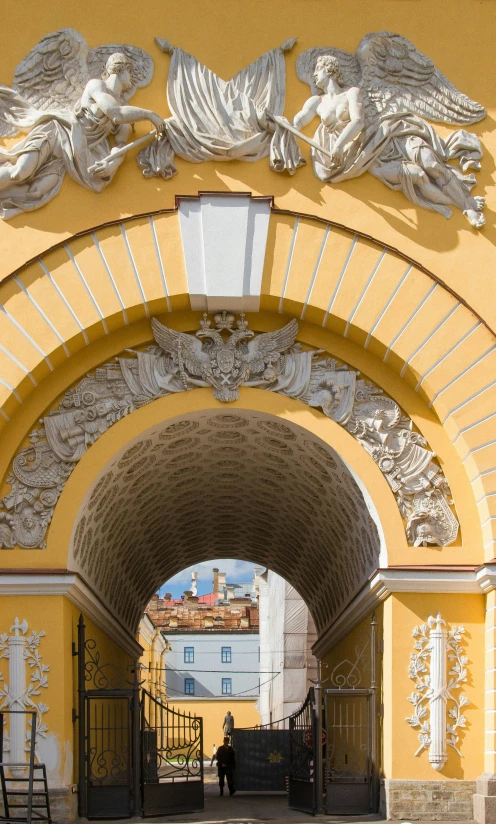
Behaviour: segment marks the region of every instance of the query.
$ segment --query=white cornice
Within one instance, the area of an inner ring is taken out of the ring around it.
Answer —
[[[496,588],[496,564],[489,564],[477,569],[465,569],[439,568],[433,569],[397,568],[377,570],[367,583],[353,599],[343,612],[323,631],[312,648],[313,654],[320,659],[325,655],[358,624],[392,593],[406,592],[419,593],[453,593],[482,594]]]
[[[66,597],[87,615],[90,619],[128,654],[135,660],[141,656],[143,652],[142,647],[126,629],[119,623],[78,575],[72,573],[38,574],[28,574],[17,573],[13,574],[3,574],[0,578],[0,595],[27,595],[31,596],[42,595],[61,595]]]

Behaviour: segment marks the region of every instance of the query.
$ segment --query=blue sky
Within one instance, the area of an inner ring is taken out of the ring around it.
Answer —
[[[178,599],[183,595],[184,591],[190,589],[191,581],[191,571],[198,570],[198,596],[212,592],[213,567],[218,567],[220,572],[226,572],[228,582],[237,582],[252,581],[254,568],[259,565],[252,562],[235,559],[215,559],[206,562],[188,567],[163,584],[159,591],[162,596],[165,592],[170,592],[173,598]]]

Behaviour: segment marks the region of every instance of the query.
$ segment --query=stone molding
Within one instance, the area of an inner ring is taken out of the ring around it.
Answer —
[[[329,651],[331,637],[333,646],[345,637],[358,623],[391,594],[399,592],[480,594],[496,588],[496,563],[479,567],[449,568],[398,568],[378,569],[362,589],[335,620],[331,622],[313,647],[315,657],[321,658]],[[104,606],[78,574],[66,571],[48,573],[11,571],[3,569],[0,573],[0,597],[6,595],[62,595],[67,597],[129,654],[134,658],[142,654],[141,647]],[[484,589],[480,582],[489,579],[494,582],[489,589]]]
[[[334,646],[391,594],[402,592],[429,593],[449,593],[482,594],[496,588],[496,563],[475,567],[449,568],[435,568],[421,567],[378,569],[371,577],[367,583],[352,600],[339,616],[337,616],[321,634],[312,650],[315,656],[321,659]]]
[[[0,578],[0,596],[13,595],[21,596],[52,595],[61,595],[66,597],[74,604],[129,655],[135,660],[142,655],[142,648],[129,632],[125,629],[121,625],[90,589],[78,574],[68,572],[43,574],[42,572],[35,574],[28,574],[20,572],[11,573],[7,570],[2,570]]]

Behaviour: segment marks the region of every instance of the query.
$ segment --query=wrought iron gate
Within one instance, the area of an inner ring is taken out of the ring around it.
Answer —
[[[276,729],[274,725],[282,722],[275,722],[275,724],[246,729],[234,729],[232,741],[236,754],[236,789],[245,791],[262,792],[286,792],[286,780],[289,770],[289,729]]]
[[[79,721],[79,744],[78,748],[79,766],[79,816],[92,819],[129,817],[140,813],[141,806],[139,765],[139,690],[137,664],[129,674],[130,680],[114,665],[102,663],[94,640],[86,639],[84,621],[81,614],[78,626],[78,647],[72,651],[78,656],[78,712],[73,719]]]
[[[315,706],[315,690],[311,688],[304,703],[300,709],[289,718],[290,746],[289,802],[290,808],[314,814],[317,809],[317,785],[315,781],[314,764],[314,744],[317,740],[317,730]]]
[[[154,697],[147,691],[143,689],[141,703],[141,730],[143,814],[149,816],[199,811],[204,809],[203,758],[203,722],[201,718],[169,709],[161,700]]]
[[[324,728],[326,732],[325,757],[326,813],[334,815],[350,814],[355,815],[376,812],[378,803],[376,757],[376,674],[375,670],[376,634],[376,622],[373,616],[369,633],[357,638],[354,659],[341,662],[333,670],[328,679],[332,686],[324,690]]]

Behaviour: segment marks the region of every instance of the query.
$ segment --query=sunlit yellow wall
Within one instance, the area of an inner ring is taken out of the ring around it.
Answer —
[[[42,36],[62,26],[73,26],[86,37],[91,47],[105,43],[130,42],[150,52],[156,64],[153,82],[132,101],[167,115],[165,84],[169,61],[154,44],[153,37],[164,37],[193,54],[226,80],[266,51],[297,35],[298,43],[286,57],[287,79],[286,115],[293,116],[308,96],[308,88],[297,80],[294,67],[299,53],[310,46],[331,45],[354,52],[363,34],[386,29],[408,36],[462,91],[492,110],[495,104],[493,76],[492,4],[460,0],[455,7],[447,0],[416,0],[414,5],[394,0],[354,0],[340,5],[314,0],[310,6],[300,0],[277,0],[268,4],[260,0],[252,0],[247,8],[225,0],[214,0],[196,5],[193,20],[180,0],[170,0],[165,8],[161,0],[150,0],[140,9],[110,0],[103,6],[95,0],[80,4],[55,1],[48,6],[30,2],[21,25],[18,3],[6,0],[2,11],[6,23],[0,36],[0,82],[10,85],[16,65]],[[392,244],[446,277],[453,288],[465,295],[481,314],[494,320],[496,309],[484,299],[492,285],[493,220],[481,235],[472,230],[460,214],[449,221],[416,208],[369,175],[337,187],[324,186],[314,176],[310,164],[293,178],[268,171],[267,161],[251,164],[238,162],[196,165],[178,160],[179,174],[171,181],[143,180],[133,160],[128,159],[112,184],[99,197],[66,180],[61,194],[48,207],[0,226],[1,268],[5,274],[27,259],[63,237],[123,215],[173,206],[175,194],[217,190],[251,190],[264,194],[274,194],[277,206],[338,219]],[[495,145],[489,119],[469,129],[483,137],[487,157],[478,179],[478,193],[488,186],[489,208],[495,205],[494,189],[489,185]],[[137,125],[136,137],[150,128],[146,123]],[[306,131],[311,135],[316,127],[312,123]]]
[[[467,0],[449,1],[351,0],[340,4],[322,0],[253,0],[248,4],[217,0],[194,4],[194,12],[180,0],[150,0],[140,7],[115,0],[41,4],[30,0],[23,10],[15,0],[4,0],[0,41],[0,83],[10,85],[16,65],[42,36],[62,26],[73,26],[93,45],[128,42],[148,50],[155,60],[155,79],[132,100],[166,115],[165,81],[170,60],[153,45],[154,36],[168,37],[226,79],[290,36],[300,36],[294,51],[285,56],[287,71],[286,115],[293,116],[309,94],[295,76],[297,54],[313,45],[332,45],[353,51],[365,33],[386,29],[408,36],[459,88],[488,108],[490,117],[469,129],[483,139],[485,154],[475,193],[488,195],[488,226],[478,234],[458,212],[449,220],[415,207],[369,175],[332,188],[318,182],[309,164],[292,178],[269,171],[268,162],[195,165],[177,159],[179,174],[170,181],[143,179],[132,157],[128,158],[109,187],[98,197],[66,179],[59,197],[42,209],[0,224],[0,276],[5,276],[64,238],[125,216],[174,207],[176,195],[209,191],[244,191],[273,196],[276,207],[340,222],[394,247],[434,272],[494,328],[496,321],[494,293],[495,191],[491,178],[496,150],[493,126],[495,109],[493,4]],[[487,390],[475,410],[462,410],[457,426],[468,430],[454,448],[450,439],[458,433],[452,418],[442,427],[442,407],[428,408],[437,388],[434,379],[423,393],[415,393],[412,374],[400,379],[396,353],[384,364],[384,346],[379,341],[366,351],[361,348],[362,326],[352,339],[344,339],[342,319],[331,319],[328,329],[320,329],[321,310],[311,306],[298,338],[344,359],[390,392],[409,414],[440,459],[454,494],[462,533],[456,545],[439,550],[407,547],[399,514],[385,480],[345,432],[317,412],[274,396],[259,401],[256,390],[243,390],[237,406],[267,409],[332,439],[367,484],[384,521],[390,564],[477,564],[493,556],[491,537],[496,527],[493,496],[483,518],[475,503],[487,488],[495,490],[493,446],[464,462],[461,446],[493,441],[494,396]],[[137,302],[129,266],[121,261],[119,230],[104,227],[100,232],[110,263],[116,266],[130,323],[125,329],[111,292],[98,296],[110,330],[105,336],[95,310],[60,250],[47,254],[47,263],[78,305],[91,345],[82,349],[82,336],[67,311],[48,294],[37,264],[27,270],[27,283],[44,309],[56,312],[71,355],[68,359],[12,280],[3,284],[0,300],[25,319],[36,342],[52,354],[54,373],[20,332],[1,326],[0,342],[33,370],[38,387],[12,365],[0,377],[18,388],[22,404],[12,395],[0,445],[0,478],[4,479],[12,459],[42,415],[88,371],[127,348],[151,341],[150,326]],[[384,773],[388,778],[440,778],[427,763],[426,753],[414,759],[418,734],[405,723],[412,684],[407,676],[413,626],[439,610],[449,624],[465,624],[470,679],[466,686],[468,728],[462,739],[463,760],[452,752],[441,778],[473,778],[483,771],[484,608],[482,595],[416,595],[391,595],[384,606]],[[43,658],[50,666],[46,719],[57,755],[52,782],[63,786],[73,780],[72,754],[75,730],[70,715],[76,700],[75,665],[69,647],[77,638],[78,609],[60,596],[15,596],[0,600],[1,632],[7,632],[16,615],[37,630],[44,629]],[[207,389],[162,400],[123,420],[86,453],[67,485],[49,531],[47,549],[2,551],[2,568],[65,569],[73,520],[88,485],[119,447],[152,422],[201,406],[220,407]],[[264,283],[263,313],[250,320],[252,327],[264,331],[281,323],[277,311],[295,216],[290,215],[271,220]],[[167,323],[177,329],[196,330],[198,317],[190,313],[177,215],[167,215],[159,221],[173,293]],[[319,245],[319,225],[303,219],[284,310],[290,314],[300,306]],[[144,248],[146,221],[137,221],[132,230],[133,247],[149,277],[152,313],[166,310],[153,291],[153,265]],[[86,618],[88,636],[95,639],[103,660],[127,668],[131,658]],[[205,733],[206,756],[219,741],[226,702],[209,702]],[[74,240],[95,289],[101,279],[101,263],[85,239]],[[464,364],[478,359],[491,345],[491,333],[482,326],[463,352]],[[372,243],[361,241],[354,277],[361,283],[373,257]],[[336,240],[329,272],[339,272],[349,232],[333,229]],[[471,376],[454,384],[448,396],[452,405],[462,405],[473,391]],[[259,720],[253,704],[229,701],[229,709],[247,726]],[[494,380],[494,352],[478,366],[477,380],[490,388]],[[398,314],[406,319],[416,306],[410,294],[398,297]],[[387,275],[392,286],[404,262],[392,256]],[[331,653],[328,663],[354,647],[350,636]],[[441,292],[430,316],[440,319],[448,291]],[[450,339],[437,339],[429,355],[434,362]],[[457,365],[436,375],[439,384],[456,377]],[[424,295],[425,283],[418,275],[414,296]],[[488,415],[483,429],[469,429],[475,420]],[[148,124],[137,124],[136,137],[148,130]],[[2,383],[0,391],[2,401],[11,391]],[[482,475],[472,491],[468,479]],[[472,319],[468,309],[463,333]],[[442,136],[451,130],[436,126]],[[316,304],[324,298],[317,289]]]
[[[253,727],[260,723],[260,715],[255,701],[237,700],[211,700],[205,701],[197,700],[193,701],[187,700],[180,701],[176,700],[172,703],[167,704],[170,708],[182,713],[186,712],[203,718],[203,753],[205,759],[211,759],[214,745],[218,748],[223,742],[223,722],[226,714],[229,709],[235,720],[236,728]]]
[[[484,597],[479,595],[433,594],[404,593],[390,596],[384,605],[384,660],[383,683],[384,717],[384,773],[386,778],[429,780],[452,779],[474,779],[484,771],[484,668]],[[415,642],[411,632],[416,626],[425,624],[430,615],[436,615],[439,610],[449,629],[459,625],[465,628],[462,645],[468,658],[467,670],[468,674],[467,683],[462,685],[462,691],[470,703],[464,710],[468,727],[461,731],[459,747],[463,757],[458,756],[452,748],[448,747],[448,762],[440,772],[435,772],[428,762],[427,750],[415,758],[414,753],[419,748],[418,731],[408,725],[404,719],[410,716],[413,708],[406,698],[414,691],[414,682],[409,678],[408,669]]]
[[[382,689],[383,647],[383,625],[384,613],[383,604],[379,604],[375,611],[362,620],[346,637],[333,647],[327,655],[323,656],[321,664],[321,677],[323,681],[323,690],[330,688],[370,688],[372,681],[372,660],[371,651],[372,643],[371,620],[375,617],[375,676],[376,698],[376,728],[377,750],[375,754],[378,775],[383,775],[383,757],[381,705],[383,700]],[[327,731],[327,740],[331,742],[331,733]]]

